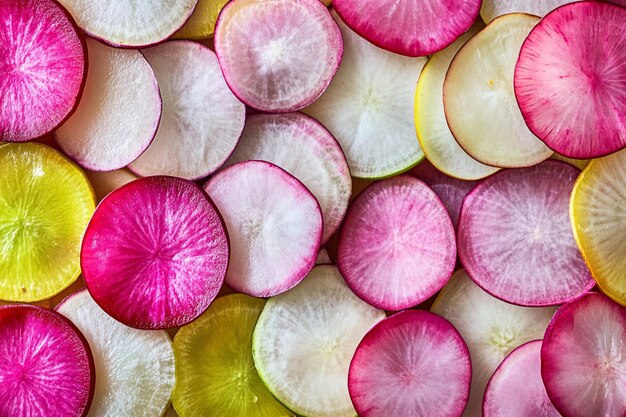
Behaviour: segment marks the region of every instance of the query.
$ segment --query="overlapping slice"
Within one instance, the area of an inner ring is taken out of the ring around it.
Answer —
[[[175,39],[201,39],[213,36],[216,22],[220,12],[227,2],[229,0],[198,0],[197,4],[190,18],[172,37]]]

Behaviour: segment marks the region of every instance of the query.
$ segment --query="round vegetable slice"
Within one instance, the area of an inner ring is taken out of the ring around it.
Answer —
[[[20,142],[36,138],[50,132],[65,120],[75,108],[82,91],[85,75],[85,49],[83,37],[78,31],[72,18],[55,0],[15,0],[0,2],[0,140]]]
[[[202,39],[211,37],[214,33],[215,26],[219,13],[228,1],[229,0],[198,0],[197,4],[190,18],[172,37],[175,39]]]
[[[327,87],[337,70],[343,54],[341,34],[325,6],[318,0],[232,0],[223,8],[218,18],[215,31],[215,49],[225,78],[235,95],[246,104],[256,109],[267,112],[290,112],[303,108],[318,98]]]
[[[529,168],[502,171],[478,184],[464,199],[458,229],[459,256],[470,277],[487,292],[507,302],[530,306],[555,305],[564,303],[580,296],[594,286],[593,278],[578,249],[572,233],[569,215],[569,201],[579,170],[563,162],[550,160]]]
[[[115,416],[154,417],[163,415],[169,403],[175,382],[175,361],[171,340],[165,331],[151,331],[132,329],[115,320],[105,313],[94,301],[86,289],[67,297],[56,309],[71,320],[83,333],[93,351],[96,373],[95,394],[89,415],[94,417]]]
[[[385,310],[399,310],[416,305],[435,294],[450,278],[456,262],[456,244],[454,228],[445,206],[433,191],[421,181],[407,174],[374,183],[359,195],[350,208],[342,227],[338,245],[337,264],[349,287],[361,298],[372,305]]]
[[[96,302],[111,316],[129,326],[142,329],[164,329],[186,324],[204,312],[217,294],[223,282],[229,258],[228,240],[220,215],[200,187],[191,182],[173,177],[157,176],[142,178],[131,182],[110,193],[98,206],[85,233],[81,254],[81,264],[86,285]]]
[[[467,346],[458,332],[446,319],[425,311],[408,310],[396,314],[381,321],[368,332],[358,346],[350,366],[348,383],[350,395],[359,417],[460,417],[468,400],[472,373],[470,356]]]
[[[451,131],[459,144],[471,157],[487,165],[499,167],[521,167],[533,165],[549,157],[553,152],[528,129],[519,110],[513,89],[513,79],[516,63],[521,46],[528,34],[539,20],[537,17],[524,14],[510,14],[497,18],[464,45],[452,60],[444,82],[443,89],[445,115]]]
[[[356,414],[350,399],[347,385],[349,365],[359,342],[370,328],[385,317],[385,313],[368,305],[356,297],[344,283],[336,267],[323,265],[314,268],[303,282],[291,290],[268,300],[258,320],[253,337],[253,358],[260,376],[277,399],[300,415],[310,417],[352,417]]]
[[[612,153],[626,146],[626,56],[623,52],[626,48],[626,33],[621,29],[626,21],[626,8],[601,1],[584,1],[565,5],[548,14],[529,34],[521,49],[515,72],[515,92],[523,117],[531,131],[556,152],[568,157],[581,159],[594,158]]]
[[[548,395],[555,406],[563,416],[574,417],[597,416],[622,417],[626,409],[626,309],[601,294],[589,293],[575,301],[560,307],[546,332],[541,352],[541,373]]]
[[[71,285],[80,274],[79,255],[82,236],[95,207],[93,192],[83,172],[54,149],[38,143],[0,144],[0,166],[3,172],[0,187],[0,299],[27,302],[42,300],[49,298]]]
[[[324,223],[324,231],[322,243],[326,242],[339,227],[346,211],[351,192],[351,181],[349,168],[341,147],[330,133],[315,119],[300,113],[290,113],[281,115],[259,114],[252,115],[247,118],[245,128],[239,144],[226,165],[248,160],[264,160],[279,166],[300,180],[316,197],[322,210]]]

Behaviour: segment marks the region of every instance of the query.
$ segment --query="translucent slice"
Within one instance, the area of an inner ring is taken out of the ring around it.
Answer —
[[[99,203],[102,199],[112,191],[138,178],[135,174],[126,169],[118,169],[120,170],[108,171],[86,171],[85,173],[94,190],[96,198]]]
[[[197,4],[190,19],[171,37],[175,39],[203,39],[213,36],[216,22],[219,14],[222,9],[229,0],[198,0]]]

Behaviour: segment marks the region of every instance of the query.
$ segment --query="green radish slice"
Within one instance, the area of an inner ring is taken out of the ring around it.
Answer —
[[[384,311],[376,309],[357,298],[344,283],[336,267],[323,265],[314,268],[303,282],[291,290],[268,300],[259,318],[253,335],[253,358],[260,376],[277,399],[300,415],[307,417],[352,417],[356,414],[350,399],[348,389],[348,372],[350,362],[360,341],[370,328],[385,317]]]

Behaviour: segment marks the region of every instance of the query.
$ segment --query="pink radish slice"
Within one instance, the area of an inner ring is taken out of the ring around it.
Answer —
[[[221,11],[216,24],[214,39],[216,52],[225,78],[235,95],[246,104],[261,111],[272,112],[289,112],[303,108],[319,97],[329,84],[338,68],[343,52],[341,33],[326,7],[318,0],[235,0],[229,2]]]
[[[528,306],[540,306],[555,305],[574,299],[593,287],[594,281],[575,243],[569,217],[569,201],[579,170],[564,162],[549,160],[533,167],[499,172],[477,185],[465,199],[461,211],[458,228],[459,256],[470,277],[486,291],[498,298],[511,303]]]
[[[297,179],[276,165],[262,161],[246,161],[231,166],[215,174],[204,187],[215,203],[224,219],[232,247],[232,255],[225,281],[235,291],[258,297],[274,296],[290,289],[300,282],[313,267],[319,250],[323,231],[321,208],[312,193]]]
[[[229,256],[228,240],[220,216],[202,189],[191,182],[173,177],[158,176],[142,178],[131,182],[110,193],[99,205],[85,233],[81,254],[82,271],[88,289],[96,302],[110,315],[128,326],[141,329],[161,329],[184,325],[197,317],[206,310],[219,291],[225,275]]]
[[[416,305],[430,297],[445,285],[454,270],[456,258],[456,245],[453,225],[444,205],[434,192],[421,181],[407,174],[374,183],[360,194],[349,209],[340,234],[338,246],[337,264],[347,284],[360,298],[378,308],[389,310],[399,310]]]
[[[510,353],[499,366],[491,378],[485,391],[483,402],[483,417],[531,417],[535,416],[548,417],[561,417],[549,399],[541,377],[541,352],[542,340],[535,340],[527,343],[517,348]]]
[[[460,417],[468,400],[472,373],[470,356],[467,346],[459,333],[450,322],[443,318],[427,311],[408,310],[396,314],[377,323],[365,336],[357,348],[351,363],[348,380],[350,396],[357,412],[360,417]]]
[[[571,158],[588,159],[606,155],[626,147],[626,52],[626,31],[622,30],[626,22],[626,8],[608,3],[597,1],[584,1],[565,5],[548,14],[530,33],[522,47],[516,67],[514,81],[516,98],[528,127],[554,151]]]
[[[9,305],[0,307],[0,417],[83,417],[87,415],[94,394],[95,374],[92,355],[88,344],[81,333],[70,321],[60,314],[50,310],[29,305]]]
[[[541,352],[542,376],[548,395],[559,412],[566,417],[586,417],[590,416],[619,417],[626,415],[626,308],[612,301],[603,294],[589,293],[578,299],[561,307],[557,312],[546,331]]]
[[[0,140],[20,142],[33,139],[52,131],[72,112],[82,91],[85,75],[85,49],[83,37],[78,31],[72,18],[55,0],[10,0],[0,2]]]

